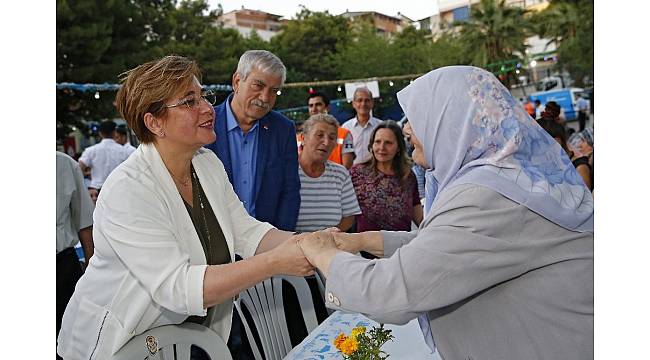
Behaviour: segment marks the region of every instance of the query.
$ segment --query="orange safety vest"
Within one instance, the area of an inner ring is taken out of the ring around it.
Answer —
[[[304,138],[304,135],[301,133],[297,133],[296,136],[297,145],[298,155],[300,156],[302,150]]]
[[[343,153],[343,148],[344,140],[349,132],[350,131],[340,126],[338,128],[337,141],[337,145],[332,152],[328,159],[339,164],[343,165],[342,157]]]
[[[339,125],[337,133],[337,145],[333,150],[328,160],[335,162],[339,164],[343,165],[342,156],[343,147],[344,141],[349,132],[350,131],[340,126]],[[303,144],[304,138],[303,134],[296,134],[296,138],[298,150],[299,155],[301,153]]]
[[[525,111],[534,119],[535,119],[535,109],[532,103],[530,102],[526,102],[528,103],[524,104]]]

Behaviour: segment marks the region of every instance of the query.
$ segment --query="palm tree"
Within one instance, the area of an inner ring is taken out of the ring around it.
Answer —
[[[593,0],[579,0],[575,1],[563,0],[556,0],[546,9],[533,17],[533,22],[540,37],[549,39],[549,43],[554,42],[557,46],[558,66],[568,71],[580,86],[587,75],[593,79],[593,60],[594,56],[593,47]]]
[[[531,33],[531,23],[526,15],[527,11],[519,7],[507,6],[504,0],[481,0],[479,5],[470,9],[470,19],[465,22],[455,22],[453,26],[459,26],[460,30],[458,38],[464,50],[465,57],[472,65],[483,67],[491,63],[510,60],[522,57],[526,50],[525,40]]]

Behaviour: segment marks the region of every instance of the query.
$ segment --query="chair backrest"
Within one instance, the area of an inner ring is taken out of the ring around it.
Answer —
[[[112,360],[131,360],[135,359],[160,360],[190,360],[190,350],[191,346],[196,346],[202,349],[208,355],[211,360],[232,360],[232,357],[227,346],[221,337],[215,332],[207,327],[192,323],[185,323],[178,325],[166,325],[151,329],[129,340],[112,358]]]
[[[259,350],[250,327],[242,310],[242,306],[248,310],[259,335],[266,360],[281,360],[292,348],[283,305],[282,282],[284,280],[291,284],[296,292],[307,331],[310,332],[316,328],[318,324],[313,301],[307,281],[303,277],[285,276],[280,275],[270,278],[255,286],[243,291],[235,302],[235,306],[242,320],[252,350],[256,360],[264,360]]]

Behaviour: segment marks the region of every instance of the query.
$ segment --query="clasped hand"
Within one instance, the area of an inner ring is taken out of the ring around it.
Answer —
[[[321,231],[301,234],[296,236],[298,245],[307,259],[314,267],[318,268],[323,275],[327,276],[329,266],[334,256],[341,250],[348,251],[352,250],[345,247],[345,242],[340,239],[343,235],[335,227]]]
[[[300,276],[304,276],[313,274],[313,269],[318,268],[323,275],[327,276],[329,265],[334,256],[340,251],[345,251],[353,253],[357,253],[360,249],[360,234],[351,234],[341,233],[338,228],[330,228],[323,230],[310,233],[305,233],[292,236],[279,246],[277,253],[291,258],[292,268],[288,270],[287,274]]]

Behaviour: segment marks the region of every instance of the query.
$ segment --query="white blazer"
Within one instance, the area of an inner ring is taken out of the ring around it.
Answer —
[[[95,252],[89,267],[78,283],[64,314],[58,340],[57,353],[66,359],[107,359],[133,337],[157,326],[182,323],[189,315],[205,316],[207,312],[203,307],[203,277],[207,267],[203,248],[182,199],[157,150],[153,145],[142,144],[128,159],[112,172],[104,184],[95,208],[93,233]],[[245,258],[254,255],[260,240],[273,226],[250,217],[234,192],[221,162],[212,151],[201,148],[192,159],[192,164],[223,231],[233,262],[235,252]],[[231,300],[216,306],[210,320],[211,327],[227,342],[230,330],[233,304]]]

